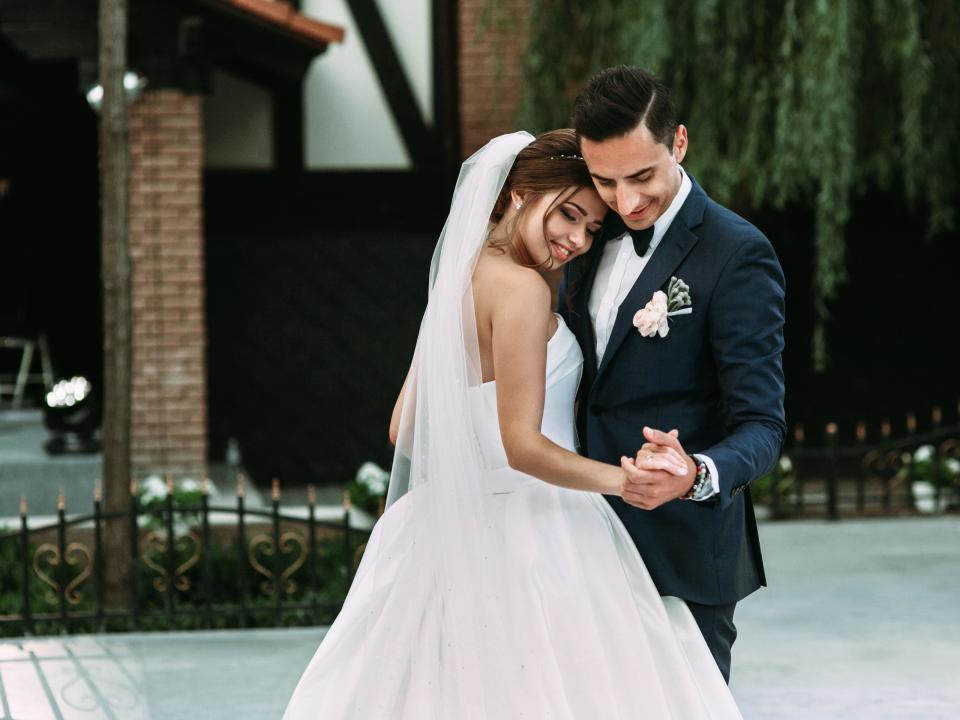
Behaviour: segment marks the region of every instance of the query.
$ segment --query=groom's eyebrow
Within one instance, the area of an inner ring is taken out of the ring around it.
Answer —
[[[654,166],[649,166],[639,170],[635,172],[630,175],[626,176],[626,179],[634,179],[640,176],[650,172],[654,169]],[[591,173],[591,176],[596,178],[599,180],[612,181],[612,179],[603,176],[596,173]]]

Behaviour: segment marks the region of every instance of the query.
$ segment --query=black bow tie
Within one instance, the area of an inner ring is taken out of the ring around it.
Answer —
[[[650,227],[640,230],[628,230],[632,239],[635,251],[638,257],[642,257],[647,253],[654,233],[654,227],[652,224]]]
[[[611,211],[605,219],[603,228],[606,238],[615,239],[625,233],[629,234],[632,240],[636,254],[640,257],[644,256],[648,250],[654,233],[654,226],[640,230],[634,230],[627,228],[621,217],[615,212]]]

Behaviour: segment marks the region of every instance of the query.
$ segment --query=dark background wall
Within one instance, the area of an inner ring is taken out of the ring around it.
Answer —
[[[278,475],[286,482],[342,483],[351,478],[362,461],[371,460],[388,465],[392,455],[387,436],[388,421],[411,356],[426,299],[427,271],[432,247],[427,233],[392,229],[385,223],[383,229],[319,229],[315,232],[276,236],[218,236],[207,239],[209,405],[211,453],[221,453],[229,436],[238,438],[245,463],[260,483]]]
[[[388,466],[392,453],[385,437],[390,413],[410,359],[425,301],[429,260],[442,223],[447,191],[416,180],[372,175],[343,181],[331,205],[320,201],[324,191],[318,185],[315,204],[296,205],[287,192],[271,200],[265,189],[258,202],[267,226],[248,234],[227,228],[207,233],[211,439],[212,453],[221,452],[225,438],[234,433],[241,442],[247,464],[261,481],[278,474],[286,481],[344,482],[368,458]],[[809,209],[741,211],[771,238],[785,268],[788,290],[786,339],[787,409],[789,424],[803,423],[814,441],[827,421],[838,421],[849,438],[856,420],[865,420],[873,434],[884,417],[891,417],[896,433],[910,410],[918,413],[922,429],[934,404],[942,404],[947,421],[955,419],[960,390],[954,349],[960,344],[954,276],[960,255],[956,234],[925,241],[922,221],[897,195],[875,193],[857,200],[850,228],[849,274],[830,328],[831,367],[824,375],[813,373],[810,360],[812,248],[813,226]],[[208,221],[228,217],[229,182],[221,177],[208,201]],[[394,197],[395,205],[366,213],[357,197]],[[234,198],[233,207],[257,202]]]

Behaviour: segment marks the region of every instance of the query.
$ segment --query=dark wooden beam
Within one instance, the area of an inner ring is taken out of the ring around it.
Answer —
[[[304,137],[302,83],[298,80],[279,83],[273,86],[273,135],[275,166],[277,171],[286,175],[298,175],[304,172]]]
[[[462,160],[461,155],[459,97],[459,60],[458,3],[447,0],[433,0],[433,94],[435,125],[439,154],[441,187],[445,194],[452,193]]]
[[[374,69],[412,161],[417,168],[424,168],[436,163],[435,141],[432,131],[427,127],[419,108],[411,85],[375,0],[346,0],[350,9]]]

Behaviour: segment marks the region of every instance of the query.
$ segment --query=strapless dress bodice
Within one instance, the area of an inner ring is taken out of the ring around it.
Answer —
[[[575,336],[558,315],[558,328],[548,343],[546,369],[545,396],[541,432],[552,441],[568,450],[575,451],[577,446],[574,411],[574,403],[581,376],[583,357]],[[539,480],[509,467],[501,436],[497,411],[496,382],[491,380],[471,390],[471,411],[480,452],[488,475],[491,492],[510,492],[525,484]]]

